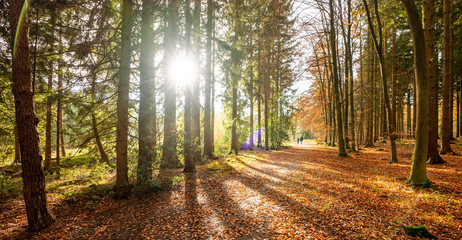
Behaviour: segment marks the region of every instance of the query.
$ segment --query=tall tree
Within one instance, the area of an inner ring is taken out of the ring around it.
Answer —
[[[154,59],[155,55],[154,38],[154,31],[153,26],[155,5],[154,0],[143,0],[141,16],[141,31],[140,72],[140,94],[139,117],[139,153],[137,175],[137,185],[147,185],[151,183],[152,179],[152,164],[155,160],[156,156],[155,144],[156,138],[156,125],[152,123],[156,117],[155,112],[156,107],[154,97],[155,99],[155,82]]]
[[[213,138],[212,140],[211,123],[211,99],[212,77],[212,42],[213,22],[214,0],[207,0],[207,11],[206,34],[206,55],[205,78],[205,86],[204,95],[205,99],[204,106],[204,115],[203,119],[204,123],[204,154],[206,157],[210,157],[213,155],[212,146]]]
[[[192,115],[192,125],[193,153],[193,158],[195,162],[199,162],[201,157],[201,152],[200,145],[201,147],[200,134],[201,129],[200,118],[200,73],[195,75],[192,84],[192,109],[191,107]],[[195,6],[194,11],[194,48],[194,60],[198,68],[200,68],[200,64],[201,34],[201,0],[195,0],[194,3]]]
[[[61,157],[60,153],[62,141],[61,143],[62,121],[62,106],[63,84],[63,73],[62,66],[63,62],[62,58],[62,51],[60,51],[61,53],[59,53],[58,58],[58,78],[57,95],[58,93],[57,99],[56,106],[57,104],[56,127],[56,162],[58,166],[58,170],[59,169],[60,163],[60,157]],[[59,50],[62,50],[62,29],[63,28],[59,27],[58,34],[58,38]],[[61,23],[61,20],[58,22]]]
[[[429,96],[428,81],[426,77],[426,63],[425,38],[421,19],[414,1],[412,0],[401,0],[406,11],[408,21],[411,31],[413,41],[414,55],[414,64],[416,84],[416,101],[417,105],[415,145],[412,158],[411,173],[408,183],[412,185],[423,185],[428,184],[428,180],[426,168],[428,141],[428,130]]]
[[[429,87],[429,131],[428,154],[428,163],[431,164],[444,163],[444,161],[439,154],[438,149],[438,93],[437,62],[435,50],[435,12],[435,5],[434,0],[424,0],[423,3],[422,16],[425,41],[426,57],[427,66],[426,70]]]
[[[351,150],[352,152],[356,151],[356,145],[355,126],[355,122],[354,99],[354,89],[353,64],[353,53],[351,41],[351,30],[353,22],[352,21],[352,16],[351,10],[352,12],[351,0],[347,0],[348,16],[347,39],[347,53],[348,58],[349,68],[347,71],[349,71],[349,78],[350,90],[349,94],[350,100],[350,112],[349,125],[351,145]]]
[[[38,119],[35,113],[34,88],[31,79],[29,39],[29,27],[27,13],[29,2],[22,0],[9,0],[9,7],[10,13],[11,46],[13,47],[12,66],[13,92],[14,96],[16,121],[18,129],[18,138],[20,146],[23,182],[23,194],[26,208],[29,230],[35,231],[48,226],[54,222],[54,218],[49,212],[47,205],[47,201],[45,187],[45,177],[42,162],[39,134],[37,130]]]
[[[394,123],[393,119],[394,117],[390,102],[388,91],[387,73],[386,69],[385,60],[385,56],[383,52],[383,42],[381,21],[380,20],[378,7],[377,0],[374,0],[375,16],[377,18],[378,32],[378,37],[377,39],[369,10],[367,3],[367,0],[363,0],[369,25],[369,29],[371,33],[374,44],[379,60],[380,68],[380,72],[382,80],[382,94],[386,109],[388,118],[388,128],[391,150],[391,163],[395,163],[398,162],[396,146],[396,136]]]
[[[184,164],[185,164],[184,168],[184,172],[190,173],[195,171],[195,163],[193,158],[192,149],[193,144],[192,143],[191,123],[192,121],[191,115],[192,97],[192,87],[187,83],[184,87],[185,102],[184,111]],[[186,55],[191,54],[191,37],[192,25],[193,21],[191,13],[191,0],[186,0],[185,9],[186,24],[185,35]]]
[[[339,92],[339,81],[337,61],[337,52],[336,37],[334,11],[334,7],[333,0],[329,0],[330,25],[330,40],[329,38],[331,52],[332,56],[332,69],[333,87],[333,91],[334,99],[336,106],[336,113],[338,141],[339,156],[347,156],[345,148],[345,144],[343,136],[343,127],[342,129],[343,124],[340,98],[339,97],[340,93]]]
[[[232,118],[231,141],[231,151],[237,154],[238,152],[238,138],[237,134],[238,112],[237,106],[238,98],[238,81],[240,77],[240,74],[238,70],[239,66],[239,55],[237,49],[239,39],[240,21],[241,14],[240,9],[240,0],[236,0],[234,7],[234,34],[233,45],[234,49],[231,54],[233,68],[231,72],[232,86]]]
[[[441,155],[454,153],[450,145],[451,137],[452,136],[451,132],[452,128],[449,126],[453,123],[450,112],[452,111],[450,101],[452,101],[452,94],[451,87],[452,83],[451,58],[451,54],[452,52],[450,44],[451,40],[450,41],[451,23],[450,17],[451,11],[451,0],[443,0],[443,26],[444,30],[443,35],[443,102],[442,125],[442,138]]]
[[[132,27],[133,23],[132,19],[133,9],[133,5],[132,0],[123,0],[122,5],[121,43],[120,62],[117,107],[117,115],[118,119],[117,126],[117,132],[116,153],[117,161],[116,184],[116,189],[115,198],[127,198],[129,194],[130,189],[129,187],[127,157],[129,117],[129,87],[131,70],[130,65],[131,51],[132,53],[131,44]]]
[[[171,168],[180,166],[180,162],[177,155],[177,141],[176,118],[176,84],[170,73],[165,75],[164,86],[164,127],[163,150],[161,162],[161,168]],[[177,52],[176,47],[178,35],[178,0],[168,0],[167,15],[167,26],[164,41],[165,48],[164,59],[164,65],[172,64]]]
[[[47,87],[48,94],[47,98],[46,107],[46,112],[45,147],[45,160],[44,169],[48,171],[51,167],[52,143],[52,104],[53,102],[51,94],[53,89],[53,67],[54,61],[49,60],[49,71]],[[51,55],[54,50],[54,32],[52,29],[51,33],[51,40],[49,44],[49,51]],[[55,22],[56,14],[52,9],[50,19],[50,25],[54,26]]]

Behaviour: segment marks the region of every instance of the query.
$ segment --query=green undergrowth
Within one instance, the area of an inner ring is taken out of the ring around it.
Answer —
[[[46,189],[48,193],[66,196],[73,200],[73,194],[76,194],[87,189],[91,186],[96,186],[108,184],[111,181],[115,174],[115,170],[111,167],[104,163],[99,163],[95,158],[88,154],[81,154],[75,156],[63,158],[59,167],[53,160],[52,167],[46,173]],[[20,165],[4,166],[0,172],[0,196],[4,199],[14,197],[18,197],[22,195],[22,178]]]

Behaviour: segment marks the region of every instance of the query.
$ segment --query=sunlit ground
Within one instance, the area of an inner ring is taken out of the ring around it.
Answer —
[[[405,184],[410,168],[410,159],[406,157],[413,146],[401,145],[399,149],[400,164],[388,165],[388,150],[386,145],[371,149],[363,149],[360,155],[350,154],[348,158],[337,157],[337,149],[307,142],[289,149],[284,149],[268,152],[258,150],[242,151],[239,156],[229,156],[199,167],[197,174],[187,174],[174,190],[139,198],[134,196],[130,199],[117,201],[109,199],[100,203],[93,209],[84,208],[84,202],[76,205],[65,203],[61,206],[54,204],[52,208],[58,219],[57,223],[40,234],[38,238],[49,238],[64,229],[63,238],[87,237],[91,238],[214,239],[348,239],[408,239],[403,230],[403,225],[425,225],[429,231],[442,239],[462,239],[462,202],[460,177],[462,172],[462,162],[458,156],[447,156],[449,164],[427,168],[434,185],[427,189],[413,189]],[[77,213],[71,210],[76,208],[84,209]],[[181,169],[174,173],[182,177]]]

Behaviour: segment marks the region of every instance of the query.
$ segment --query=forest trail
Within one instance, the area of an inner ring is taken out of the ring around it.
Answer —
[[[92,208],[88,208],[88,202],[51,201],[51,207],[58,221],[50,227],[32,236],[38,239],[58,238],[69,239],[86,238],[95,239],[321,239],[408,239],[401,225],[424,224],[433,233],[443,239],[461,239],[462,221],[460,185],[450,185],[457,189],[449,189],[442,183],[436,189],[414,190],[404,184],[409,171],[409,161],[393,165],[387,163],[387,151],[365,150],[359,156],[351,154],[348,158],[337,157],[337,148],[307,143],[269,152],[258,150],[240,152],[238,156],[229,156],[199,167],[197,173],[184,175],[177,170],[179,184],[171,190],[139,198],[134,196],[126,200],[105,199]],[[22,230],[11,233],[7,238],[31,237]],[[442,223],[440,216],[434,217],[437,212],[446,211],[445,215],[453,220]],[[444,167],[438,167],[431,176],[437,182],[437,173]],[[461,177],[456,173],[453,177]]]

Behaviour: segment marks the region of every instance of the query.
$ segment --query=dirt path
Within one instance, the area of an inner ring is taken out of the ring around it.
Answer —
[[[94,209],[87,209],[84,202],[52,205],[58,221],[51,227],[33,236],[39,239],[56,238],[79,239],[264,239],[406,239],[401,224],[426,224],[430,231],[443,239],[462,238],[461,229],[460,191],[440,199],[448,202],[454,209],[443,208],[452,211],[451,221],[441,223],[427,216],[421,216],[433,199],[434,192],[415,191],[404,184],[409,168],[409,162],[392,165],[387,164],[385,152],[367,152],[347,158],[337,157],[336,149],[307,143],[296,147],[268,152],[258,150],[241,152],[238,156],[230,156],[213,163],[201,166],[196,174],[187,174],[179,186],[170,191],[146,197],[117,201],[109,199],[102,202]],[[19,229],[7,237],[32,237]],[[446,193],[438,192],[439,196]]]

